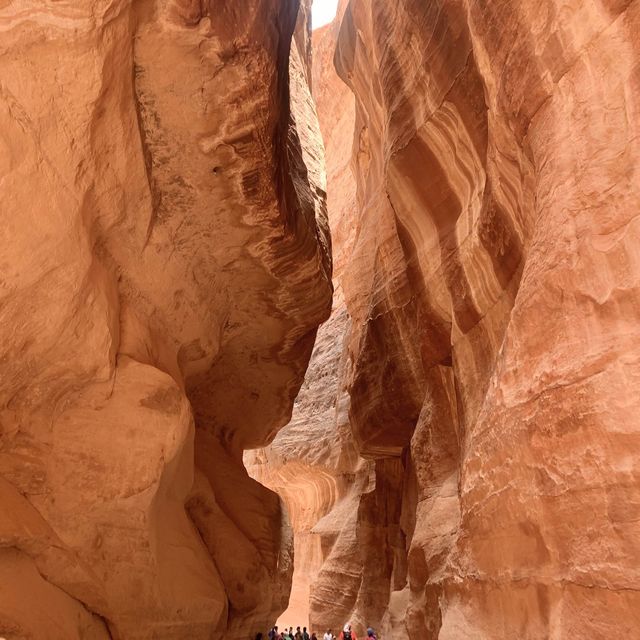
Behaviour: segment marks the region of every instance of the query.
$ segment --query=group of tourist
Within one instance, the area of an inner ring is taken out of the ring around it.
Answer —
[[[276,625],[268,632],[268,640],[319,640],[315,632],[309,634],[305,626],[301,630],[299,626],[293,632],[293,627],[285,628],[281,633]],[[327,630],[322,639],[323,640],[357,640],[356,634],[352,629],[351,624],[347,623],[337,638],[333,633],[331,629]],[[367,628],[367,640],[378,640],[373,628]],[[255,640],[263,640],[263,633],[258,633]]]
[[[310,636],[305,626],[301,630],[299,625],[294,633],[293,627],[286,628],[281,632],[279,631],[278,626],[274,626],[268,633],[268,640],[319,640],[314,632]],[[256,638],[256,640],[261,640],[261,636],[260,638]]]

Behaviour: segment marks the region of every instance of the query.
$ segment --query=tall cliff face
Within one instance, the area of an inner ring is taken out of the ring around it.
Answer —
[[[2,240],[0,316],[0,635],[9,638],[242,638],[263,628],[286,607],[291,571],[291,535],[277,496],[249,478],[242,464],[242,449],[266,444],[289,417],[313,345],[316,327],[329,314],[331,279],[322,151],[309,92],[307,9],[296,2],[253,0],[242,3],[175,0],[62,2],[4,2],[0,9],[0,183],[2,191]]]
[[[292,422],[251,469],[286,498],[297,534],[294,612],[308,611],[313,627],[337,626],[350,618],[359,634],[370,624],[382,629],[384,638],[505,639],[638,637],[640,633],[638,487],[639,452],[638,400],[640,311],[638,245],[640,89],[640,2],[508,2],[351,0],[342,3],[338,21],[318,38],[314,87],[326,142],[330,216],[334,235],[336,301],[331,322],[322,330]],[[343,144],[352,138],[358,208],[348,209],[352,197]],[[334,48],[337,72],[355,95],[355,117],[326,60]]]
[[[310,82],[309,4],[268,0],[109,0],[29,2],[0,2],[0,176],[2,223],[0,282],[0,636],[8,638],[243,638],[262,630],[286,607],[293,568],[291,528],[275,490],[286,504],[295,533],[296,569],[287,623],[337,627],[350,618],[359,634],[371,623],[388,638],[513,640],[637,637],[640,629],[639,433],[640,313],[637,207],[640,203],[640,1],[343,0],[337,23],[317,34],[313,83],[328,158],[326,181]],[[332,288],[325,200],[326,187],[336,255],[334,314],[313,339],[327,313]],[[310,355],[309,373],[293,408]]]
[[[368,612],[367,622],[382,623],[389,637],[434,638],[601,638],[638,635],[640,535],[637,519],[639,458],[638,399],[640,311],[638,250],[639,82],[640,2],[503,2],[351,0],[342,21],[336,55],[337,70],[356,95],[356,126],[353,159],[358,185],[357,235],[341,280],[352,324],[348,342],[350,422],[361,455],[375,462],[377,504],[372,511],[372,531],[400,529],[396,540],[406,552],[387,564],[387,606]]]

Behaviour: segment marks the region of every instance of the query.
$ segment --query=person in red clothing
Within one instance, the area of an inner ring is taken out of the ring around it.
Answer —
[[[357,640],[356,633],[352,631],[351,624],[347,623],[344,627],[343,631],[340,633],[339,640]]]

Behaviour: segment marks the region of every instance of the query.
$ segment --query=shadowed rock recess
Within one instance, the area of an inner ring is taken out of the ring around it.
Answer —
[[[321,328],[305,384],[294,409],[294,419],[268,448],[253,454],[251,473],[281,493],[291,512],[297,555],[289,624],[308,614],[313,628],[340,627],[350,618],[359,636],[371,624],[387,639],[491,640],[640,638],[640,119],[640,1],[587,1],[343,0],[335,23],[316,34],[314,91],[326,144],[329,208],[334,244],[336,297],[332,319]],[[350,189],[344,142],[353,141],[351,168],[356,184]],[[340,78],[355,95],[355,117],[344,93]]]
[[[9,640],[249,640],[275,622],[337,631],[349,619],[360,637],[373,625],[383,640],[640,640],[640,0],[341,0],[335,22],[310,35],[310,0],[0,0],[0,637]]]

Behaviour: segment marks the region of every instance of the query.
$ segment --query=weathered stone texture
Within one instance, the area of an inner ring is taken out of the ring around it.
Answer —
[[[338,73],[355,95],[355,130],[342,116],[349,111],[322,52],[314,85],[331,88],[317,94],[318,110],[329,134],[354,142],[351,160],[357,183],[357,214],[334,218],[349,194],[329,191],[329,215],[333,222],[336,289],[346,302],[330,322],[348,313],[347,337],[340,355],[317,348],[306,386],[316,390],[323,385],[314,373],[339,360],[348,364],[337,374],[355,445],[370,478],[351,493],[341,537],[333,520],[330,550],[314,568],[310,598],[311,622],[335,626],[351,619],[360,635],[366,624],[381,625],[384,638],[505,639],[640,637],[639,425],[640,266],[638,248],[640,88],[640,2],[489,1],[353,0],[342,3],[339,18],[328,30]],[[333,447],[319,448],[328,460],[342,448],[323,412],[301,396],[295,420],[301,425],[323,420],[326,430],[293,430],[286,446],[292,460],[311,451],[328,436]],[[344,147],[337,154],[327,143],[327,169],[344,168]],[[296,481],[303,485],[316,469],[315,461],[297,470]],[[303,531],[324,533],[326,517]]]
[[[355,163],[360,211],[352,256],[341,280],[353,326],[349,338],[351,423],[361,454],[387,466],[389,456],[401,458],[404,468],[401,525],[407,551],[406,580],[402,561],[393,570],[385,637],[437,638],[555,638],[640,636],[638,500],[638,398],[640,313],[637,209],[639,204],[639,67],[640,2],[500,2],[351,0],[342,21],[336,56],[337,70],[356,95]]]
[[[277,496],[248,477],[241,461],[242,449],[267,443],[288,418],[312,349],[317,325],[327,316],[332,289],[322,150],[309,94],[306,4],[298,21],[298,2],[275,1],[93,0],[89,2],[0,2],[0,286],[0,636],[18,638],[240,638],[265,627],[286,606],[291,574],[291,537]],[[239,550],[233,563],[228,562],[230,548]],[[291,46],[296,20],[301,28]]]

